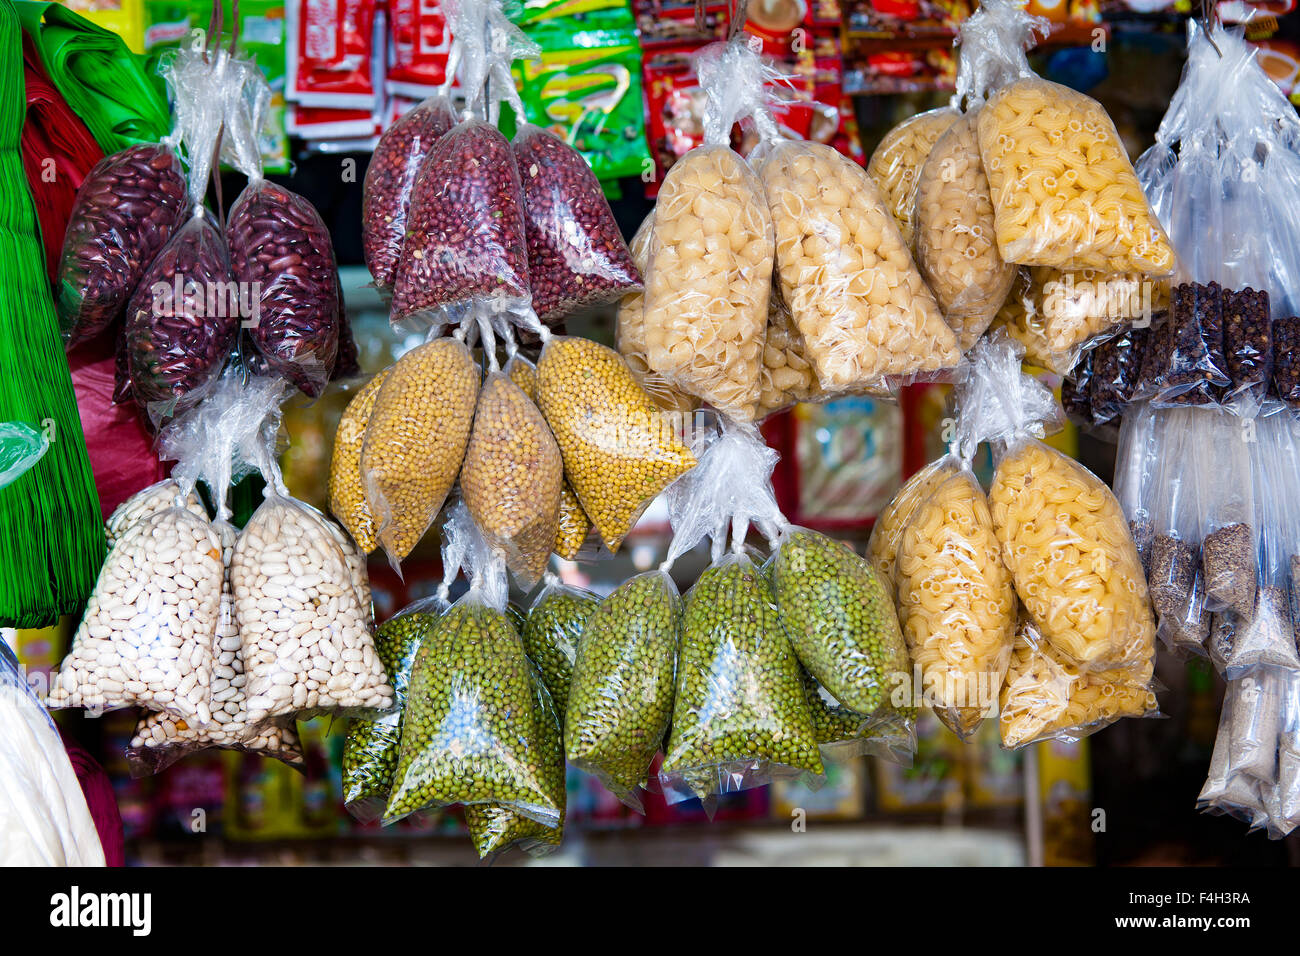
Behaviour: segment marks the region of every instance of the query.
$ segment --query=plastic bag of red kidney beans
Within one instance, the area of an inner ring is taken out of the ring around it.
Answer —
[[[271,370],[285,377],[308,396],[318,397],[331,377],[337,358],[340,328],[338,272],[329,231],[316,209],[305,199],[282,186],[262,179],[259,133],[265,121],[271,93],[262,72],[245,61],[231,61],[242,80],[237,95],[227,98],[223,155],[250,178],[248,184],[231,208],[227,224],[231,269],[241,289],[247,291],[252,307],[244,319],[251,340]]]
[[[57,274],[56,305],[60,327],[69,348],[104,331],[117,319],[149,264],[182,219],[186,204],[185,178],[173,143],[137,145],[102,159],[87,176],[78,192],[64,238]]]
[[[364,257],[376,286],[382,290],[392,289],[405,233],[413,186],[421,165],[437,141],[457,124],[458,118],[448,98],[440,95],[427,99],[406,113],[384,132],[374,150],[363,182],[362,239]]]
[[[616,301],[625,294],[642,288],[642,280],[598,180],[584,158],[565,141],[538,127],[525,124],[516,135],[512,145],[522,184],[533,308],[542,322],[549,322],[580,309]]]

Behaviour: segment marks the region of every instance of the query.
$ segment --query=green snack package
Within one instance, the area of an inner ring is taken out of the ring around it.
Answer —
[[[634,576],[603,600],[587,621],[579,641],[564,726],[566,756],[574,766],[597,777],[624,804],[644,812],[635,788],[645,787],[650,765],[661,744],[672,712],[674,687],[674,659],[677,651],[680,599],[676,586],[666,571],[656,570]]]
[[[481,859],[496,856],[515,846],[533,856],[542,856],[554,851],[562,841],[566,805],[561,800],[558,822],[554,827],[532,819],[510,806],[495,803],[473,804],[464,806],[464,817],[472,841]],[[560,718],[553,701],[547,699],[536,711],[537,723],[535,734],[543,749],[543,772],[548,786],[563,795],[565,789],[565,766]],[[534,678],[540,682],[542,675],[534,668]]]
[[[628,26],[598,26],[601,14],[592,14],[583,20],[564,18],[544,21],[528,29],[528,35],[542,47],[538,59],[516,62],[513,68],[522,98],[526,120],[562,138],[583,155],[600,181],[641,175],[650,165],[641,91],[641,53],[635,30]],[[509,138],[514,130],[502,128]]]
[[[870,715],[858,714],[843,706],[805,670],[801,669],[805,691],[817,741],[824,761],[844,761],[868,754],[878,756],[909,767],[916,744],[914,709],[910,714],[892,711]]]
[[[599,599],[588,591],[567,585],[549,573],[544,577],[544,585],[532,605],[522,632],[525,651],[540,672],[542,680],[552,699],[562,728],[567,711],[569,692],[579,640],[587,621],[600,603]]]
[[[521,0],[517,11],[512,17],[513,21],[528,28],[558,18],[573,18],[573,22],[580,24],[592,20],[631,28],[635,26],[629,0]]]
[[[760,786],[777,777],[808,775],[820,777],[824,772],[798,662],[782,626],[767,581],[747,554],[734,550],[724,555],[703,573],[684,599],[671,736],[660,772],[666,798],[671,804],[696,796],[707,800],[712,795]]]
[[[373,721],[353,719],[349,724],[342,757],[343,796],[346,809],[360,822],[370,822],[382,816],[390,793],[400,750],[402,720],[414,659],[422,638],[436,623],[447,605],[435,597],[414,603],[378,627],[375,634],[375,648],[394,687],[394,710]]]
[[[890,697],[898,682],[910,679],[909,659],[890,595],[869,563],[841,542],[806,529],[790,527],[782,533],[771,567],[771,583],[781,620],[801,663],[836,699],[855,712],[869,715],[890,704]]]

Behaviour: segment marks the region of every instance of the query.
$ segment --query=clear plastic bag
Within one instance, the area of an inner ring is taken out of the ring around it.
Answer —
[[[1061,400],[1063,409],[1068,419],[1078,425],[1088,428],[1094,425],[1091,401],[1091,390],[1093,379],[1093,351],[1088,351],[1083,354],[1061,384]]]
[[[954,366],[960,357],[957,340],[920,275],[877,187],[865,170],[824,144],[781,141],[761,148],[755,164],[767,193],[776,239],[776,263],[783,299],[790,309],[821,384],[829,390],[857,390],[880,387],[887,376],[904,379]]]
[[[602,602],[591,592],[564,583],[558,578],[548,574],[538,595],[534,598],[521,633],[526,653],[537,667],[554,705],[559,721],[564,725],[579,643],[586,625]]]
[[[105,528],[107,542],[110,549],[133,524],[174,506],[178,497],[182,499],[184,508],[201,518],[207,518],[207,512],[194,489],[184,494],[177,482],[169,478],[146,487],[120,504],[108,518]]]
[[[766,108],[763,81],[771,73],[743,40],[708,46],[697,57],[696,70],[706,95],[704,144],[690,151],[672,167],[659,190],[652,227],[643,317],[647,365],[676,387],[702,399],[737,421],[753,421],[758,409],[760,368],[767,321],[774,248],[773,230],[762,183],[749,164],[729,147],[732,126],[746,116],[752,117],[766,139],[776,128]]]
[[[1210,405],[1231,383],[1223,348],[1223,289],[1214,281],[1206,283],[1186,282],[1174,287],[1163,345],[1169,351],[1153,402],[1164,405]]]
[[[555,743],[558,728],[550,698],[526,656],[521,638],[505,611],[507,590],[505,566],[483,539],[463,505],[455,507],[447,524],[444,566],[462,565],[470,577],[470,590],[445,613],[421,641],[411,672],[398,766],[384,817],[385,825],[418,811],[450,804],[503,806],[552,829],[559,826],[565,803],[562,771],[555,772],[563,757]],[[455,562],[449,558],[459,547],[464,557]]]
[[[508,567],[526,590],[532,588],[542,576],[556,539],[564,467],[559,448],[540,411],[523,390],[501,371],[490,372],[480,389],[473,423],[460,474],[460,484],[466,505],[490,545],[502,552]]]
[[[1121,670],[1099,675],[1082,670],[1074,660],[1056,650],[1037,627],[1022,615],[1015,637],[1013,653],[1000,694],[999,725],[1003,747],[1014,750],[1042,740],[1076,741],[1126,717],[1159,717],[1156,697],[1147,672],[1145,680],[1141,674]]]
[[[579,638],[564,726],[566,757],[576,767],[595,776],[625,804],[644,813],[636,788],[646,788],[651,762],[661,746],[673,712],[674,678],[681,607],[678,589],[666,571],[653,570],[632,577],[604,599],[587,620]]]
[[[618,353],[591,340],[569,337],[551,337],[544,347],[537,369],[539,406],[561,450],[565,473],[582,507],[610,551],[615,551],[652,499],[695,465],[695,457],[678,437],[674,420],[641,388]]]
[[[756,419],[761,419],[801,402],[825,400],[830,395],[821,387],[816,371],[808,357],[806,345],[789,309],[782,298],[778,281],[773,284],[769,308],[769,315],[760,373],[760,399]]]
[[[360,469],[368,508],[376,523],[378,540],[395,566],[405,559],[434,521],[454,483],[464,460],[479,390],[479,369],[466,345],[455,337],[430,340],[403,355],[391,368],[377,396],[366,427]]]
[[[1253,828],[1262,824],[1267,815],[1264,809],[1258,781],[1244,774],[1232,774],[1229,769],[1232,747],[1233,719],[1238,688],[1236,682],[1230,682],[1225,695],[1207,779],[1197,799],[1197,808],[1215,814],[1226,814],[1241,820]]]
[[[1235,693],[1225,699],[1225,710],[1230,703],[1230,740],[1227,771],[1230,775],[1245,774],[1266,785],[1277,781],[1279,736],[1283,724],[1288,682],[1284,672],[1265,666],[1235,682]]]
[[[1097,424],[1105,424],[1120,418],[1133,400],[1150,331],[1150,325],[1133,324],[1124,327],[1118,332],[1099,344],[1092,352],[1092,377],[1089,394],[1091,420]]]
[[[861,715],[843,706],[805,670],[803,674],[806,697],[823,762],[846,762],[865,755],[875,756],[909,767],[916,747],[915,709],[879,712],[873,715]]]
[[[1240,419],[1212,412],[1197,414],[1199,434],[1192,451],[1214,449],[1213,457],[1206,456],[1199,461],[1204,511],[1203,519],[1202,563],[1205,581],[1206,607],[1213,611],[1229,611],[1246,620],[1253,612],[1257,587],[1257,536],[1251,443]]]
[[[1011,290],[1016,277],[1016,265],[1003,261],[997,250],[992,202],[980,157],[976,125],[977,111],[964,115],[936,142],[919,174],[915,199],[915,250],[917,266],[956,335],[961,352],[968,350],[990,325]]]
[[[976,347],[973,370],[961,401],[979,419],[971,430],[994,444],[996,468],[988,496],[994,525],[1018,594],[1032,620],[1052,647],[1092,673],[1123,667],[1140,675],[1135,684],[1150,679],[1154,655],[1155,626],[1141,564],[1123,512],[1111,490],[1087,469],[1033,437],[1057,414],[1053,397],[1044,386],[1020,372],[1020,354],[1009,342],[984,342]]]
[[[56,282],[56,305],[60,327],[70,347],[101,333],[115,321],[154,258],[183,218],[187,202],[185,181],[179,157],[171,143],[137,145],[101,159],[82,182],[65,231]]]
[[[984,718],[995,711],[999,691],[1009,663],[1016,624],[1017,603],[1010,573],[1005,566],[985,495],[967,461],[953,461],[952,473],[921,503],[903,533],[898,552],[897,567],[899,619],[911,658],[921,671],[922,695],[945,725],[964,740],[971,736]]]
[[[458,119],[449,99],[442,94],[430,97],[400,117],[384,131],[375,147],[364,179],[362,205],[362,245],[366,263],[378,288],[391,291],[406,231],[407,217],[414,183],[419,169],[437,141],[457,124]]]
[[[921,502],[926,499],[937,485],[949,475],[947,457],[932,462],[912,475],[900,488],[888,504],[880,512],[875,521],[866,548],[866,558],[877,571],[880,580],[892,598],[897,594],[896,571],[897,552],[903,532]]]
[[[354,720],[349,723],[342,756],[343,801],[349,813],[361,822],[370,822],[382,816],[390,794],[399,755],[403,718],[414,658],[424,637],[435,627],[448,604],[439,594],[408,606],[377,628],[374,639],[376,652],[390,679],[394,692],[394,711],[375,720]]]
[[[1161,441],[1168,412],[1154,410],[1148,404],[1141,404],[1124,416],[1119,432],[1113,488],[1116,498],[1128,520],[1129,529],[1145,573],[1149,574],[1151,549],[1156,534],[1152,513],[1153,487],[1161,464]]]
[[[516,133],[512,146],[522,185],[528,250],[528,269],[534,309],[541,322],[553,322],[572,312],[612,302],[643,284],[599,182],[582,155],[563,140],[538,127],[525,125]]]
[[[363,552],[368,554],[378,547],[375,520],[367,504],[361,466],[365,434],[380,390],[390,369],[383,369],[357,391],[344,410],[335,433],[329,476],[329,510],[346,529]]]
[[[881,193],[906,245],[912,247],[915,198],[920,173],[934,145],[949,128],[961,118],[961,113],[953,107],[945,107],[917,114],[890,130],[872,153],[866,168]]]

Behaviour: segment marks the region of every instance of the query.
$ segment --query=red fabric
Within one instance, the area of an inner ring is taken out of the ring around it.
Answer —
[[[100,838],[107,865],[111,867],[121,867],[125,865],[123,825],[109,777],[97,761],[59,726],[64,746],[82,789],[91,816]]]
[[[24,57],[27,113],[21,140],[24,169],[35,202],[46,256],[47,271],[52,284],[55,278],[64,235],[78,189],[87,174],[104,155],[85,125],[72,111],[45,74],[31,39],[24,35]]]

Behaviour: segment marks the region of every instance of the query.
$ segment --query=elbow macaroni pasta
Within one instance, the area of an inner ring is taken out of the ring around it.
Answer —
[[[930,463],[909,478],[877,517],[866,547],[866,558],[877,571],[892,599],[896,601],[897,587],[895,573],[898,550],[903,533],[919,505],[930,496],[934,489],[956,472],[958,466],[951,457],[944,457]]]
[[[1097,101],[1065,87],[1034,77],[1019,80],[997,91],[979,113],[978,128],[980,148],[995,210],[997,244],[1004,261],[1065,269],[1091,268],[1111,273],[1137,272],[1149,276],[1168,276],[1175,268],[1172,246],[1149,207],[1111,119]]]
[[[918,271],[873,181],[862,168],[824,144],[783,142],[765,151],[757,165],[766,189],[776,235],[776,260],[782,292],[822,385],[836,391],[868,388],[888,376],[905,376],[952,366],[960,357],[956,340]]]
[[[923,695],[945,725],[965,740],[993,709],[1009,662],[1016,623],[1016,601],[1010,575],[1003,562],[985,495],[971,472],[962,470],[943,481],[919,507],[903,532],[896,564],[900,623],[915,666],[920,667]]]
[[[651,236],[650,265],[643,316],[647,363],[671,384],[698,397],[738,421],[751,421],[757,413],[760,393],[759,376],[768,315],[773,256],[772,224],[760,181],[742,158],[726,146],[702,146],[688,152],[668,173],[657,200]]]
[[[1053,649],[1029,621],[1023,619],[1016,633],[1012,658],[1000,696],[999,724],[1003,746],[1011,750],[1048,738],[1074,740],[1096,731],[1123,717],[1140,717],[1154,715],[1158,709],[1156,697],[1149,684],[1150,672],[1126,675],[1122,672],[1091,674],[1081,671],[1077,664]]]
[[[618,305],[615,336],[617,349],[623,356],[634,377],[659,406],[670,411],[690,411],[697,404],[694,398],[673,387],[662,376],[650,369],[646,357],[644,318],[644,290],[626,294]],[[648,269],[650,241],[654,217],[652,211],[637,230],[629,246],[636,267],[644,275]]]
[[[895,127],[884,137],[868,161],[867,171],[879,188],[907,246],[912,246],[914,202],[919,174],[933,146],[961,115],[958,111],[949,107],[932,110],[914,116]]]
[[[1007,297],[1016,276],[1016,266],[1003,261],[997,250],[993,207],[979,152],[975,114],[968,114],[948,129],[935,145],[921,170],[915,197],[915,259],[922,276],[932,290],[963,352],[971,348],[989,325]]]
[[[1093,673],[1112,669],[1149,670],[1155,651],[1155,625],[1140,563],[1124,514],[1112,492],[1087,469],[1039,441],[1027,440],[1012,444],[998,461],[989,495],[994,526],[1017,592],[1031,619],[1054,649]]]

